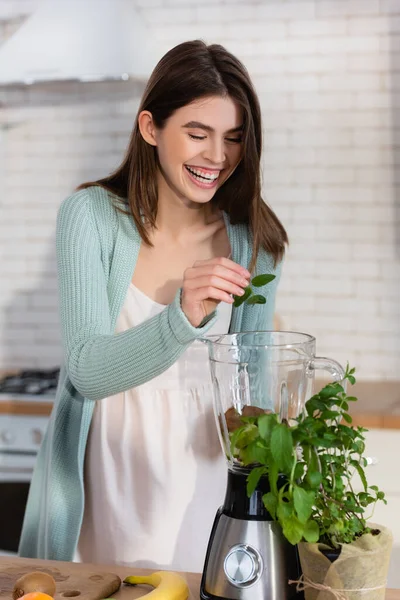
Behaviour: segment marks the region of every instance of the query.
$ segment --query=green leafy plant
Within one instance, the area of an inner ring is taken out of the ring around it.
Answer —
[[[347,395],[341,383],[330,383],[306,402],[304,412],[290,422],[280,422],[277,413],[264,414],[260,416],[242,418],[243,425],[231,432],[231,447],[233,455],[244,465],[251,467],[247,489],[249,496],[254,492],[261,477],[268,476],[270,491],[263,496],[263,503],[273,519],[280,523],[285,537],[293,544],[303,541],[324,543],[332,548],[339,548],[341,544],[350,543],[369,530],[366,522],[371,518],[375,503],[379,500],[386,502],[384,493],[375,486],[369,486],[364,469],[368,462],[363,455],[365,448],[365,428],[351,426],[352,419],[348,413],[349,403],[356,401],[356,397]],[[344,378],[351,384],[355,383],[354,370],[348,366]],[[352,481],[355,474],[359,476],[363,489],[359,492],[355,491]]]
[[[245,302],[250,305],[261,304],[266,304],[266,299],[263,295],[259,294],[254,294],[252,286],[257,288],[262,287],[273,281],[277,277],[272,274],[262,274],[254,277],[251,281],[251,285],[246,287],[242,296],[234,296],[234,306],[238,307]]]

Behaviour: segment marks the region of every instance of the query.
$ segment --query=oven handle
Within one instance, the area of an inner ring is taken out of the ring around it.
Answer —
[[[21,450],[13,449],[5,448],[7,449],[1,448],[0,449],[0,455],[5,455],[5,456],[9,455],[18,456],[37,456],[38,451],[34,450]]]
[[[4,469],[0,468],[0,491],[2,483],[30,483],[32,479],[33,469],[15,468]]]
[[[32,474],[33,472],[33,468],[29,467],[9,466],[0,466],[0,475],[3,474],[10,473],[8,474],[17,473],[28,473]]]

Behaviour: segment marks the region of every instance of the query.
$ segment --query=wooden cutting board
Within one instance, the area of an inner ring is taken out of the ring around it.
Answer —
[[[21,558],[13,560],[8,557],[4,558],[0,557],[0,598],[10,599],[15,582],[22,576],[33,571],[42,571],[52,576],[56,583],[56,589],[55,600],[64,600],[70,598],[74,600],[99,600],[107,598],[119,589],[122,581],[118,575],[102,571],[96,572],[91,564],[87,569],[85,565],[74,563],[60,563],[60,568],[50,566],[45,568],[38,563],[37,568],[32,560],[25,561]]]

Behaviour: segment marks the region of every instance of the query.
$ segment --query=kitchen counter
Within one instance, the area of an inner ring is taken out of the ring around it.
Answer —
[[[350,405],[350,413],[353,418],[353,424],[363,426],[369,429],[400,429],[400,381],[359,381],[352,387],[348,386],[348,393],[357,397],[358,401]],[[52,397],[37,395],[25,399],[0,394],[0,414],[40,415],[45,416],[50,414],[52,407]],[[319,389],[327,382],[317,381],[315,389]],[[0,377],[6,373],[0,371]]]
[[[0,414],[11,415],[34,416],[41,416],[46,417],[50,415],[55,397],[55,390],[53,389],[52,391],[41,394],[25,394],[19,393],[13,394],[0,392]],[[19,371],[8,371],[0,370],[0,380],[7,376],[17,375]]]
[[[112,595],[115,600],[132,600],[143,597],[152,589],[147,586],[126,586],[122,585],[119,591]],[[95,572],[109,572],[117,574],[122,579],[129,575],[138,574],[146,574],[152,572],[142,569],[138,570],[133,568],[113,566],[109,566],[89,565],[91,569]],[[186,579],[190,591],[189,600],[199,600],[200,574],[180,573]],[[37,567],[42,568],[48,568],[52,566],[61,570],[65,563],[54,561],[48,561],[32,559],[23,559],[26,565],[27,561],[32,564],[32,571]],[[388,589],[386,592],[385,600],[400,600],[400,589]],[[83,565],[79,563],[68,563],[68,568],[77,572],[81,569],[88,569],[88,564]],[[4,564],[8,561],[14,565],[17,559],[13,558],[1,557],[0,560]]]
[[[9,395],[4,395],[0,394],[0,414],[13,415],[36,416],[49,416],[52,410],[53,402],[50,400],[45,401],[38,396],[34,397],[30,397],[30,399],[23,399],[20,397],[16,398]]]

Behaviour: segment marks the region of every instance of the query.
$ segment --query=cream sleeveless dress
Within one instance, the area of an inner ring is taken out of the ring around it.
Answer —
[[[196,340],[183,354],[171,368],[147,383],[96,403],[88,441],[85,462],[85,511],[75,560],[91,563],[118,564],[150,568],[202,572],[207,545],[216,511],[223,501],[226,486],[227,468],[218,438],[212,404],[211,379],[206,345]],[[136,326],[165,309],[165,306],[153,301],[131,283],[116,326],[116,333]],[[218,320],[209,333],[228,333],[232,307],[224,302],[218,306]]]

